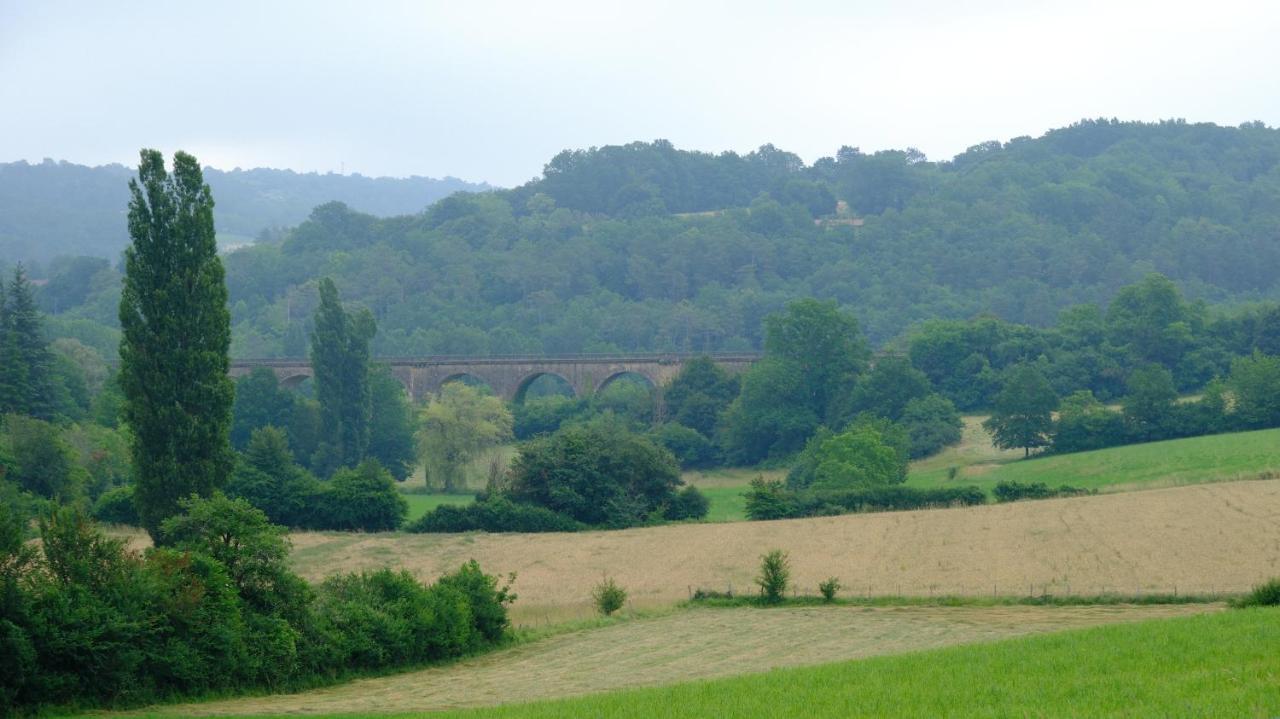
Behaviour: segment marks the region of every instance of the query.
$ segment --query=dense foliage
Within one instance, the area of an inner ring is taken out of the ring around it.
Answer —
[[[795,490],[787,488],[782,482],[759,479],[753,481],[746,495],[746,513],[751,520],[763,520],[832,515],[848,513],[907,510],[984,504],[988,501],[985,492],[974,486],[927,489],[895,485],[827,491]]]
[[[311,335],[309,359],[313,370],[321,420],[321,440],[311,464],[321,473],[327,475],[337,468],[354,466],[364,458],[369,446],[372,411],[369,372],[369,343],[376,333],[376,326],[372,314],[365,310],[349,313],[340,302],[335,284],[328,278],[323,278],[319,286],[320,303],[315,315],[315,325]]]
[[[448,533],[478,531],[495,532],[574,532],[583,527],[580,523],[565,515],[540,506],[514,502],[502,495],[487,495],[470,504],[460,506],[445,504],[434,509],[406,526],[406,531],[422,533]]]
[[[677,463],[670,453],[645,438],[616,425],[605,423],[568,426],[551,435],[534,439],[522,445],[512,467],[508,495],[512,500],[544,507],[585,524],[624,527],[643,523],[652,516],[663,517],[676,499],[681,480]]]
[[[206,496],[224,484],[232,466],[229,437],[234,389],[228,376],[230,331],[223,266],[217,255],[212,214],[213,199],[195,158],[183,152],[175,153],[173,174],[166,172],[163,156],[156,150],[142,150],[137,180],[130,180],[129,231],[133,243],[125,251],[125,274],[119,309],[123,337],[120,346],[120,383],[126,399],[123,415],[131,431],[136,504],[143,524],[157,541],[160,523],[176,511],[178,500],[193,493]]]
[[[473,562],[425,587],[406,572],[383,571],[333,576],[318,587],[309,586],[286,567],[287,541],[258,509],[219,494],[208,500],[184,499],[181,513],[163,522],[167,546],[138,553],[98,531],[77,509],[61,509],[42,519],[40,551],[23,542],[22,523],[7,506],[0,506],[0,709],[11,710],[59,704],[125,706],[215,691],[299,687],[337,678],[351,672],[447,659],[492,646],[503,639],[507,625],[506,606],[515,597]]]
[[[1275,241],[1280,222],[1280,131],[1254,125],[1232,128],[1174,122],[1153,124],[1088,121],[1033,138],[977,145],[948,162],[933,162],[911,152],[862,153],[849,147],[806,168],[795,156],[769,147],[747,156],[679,151],[663,141],[566,153],[549,164],[542,178],[510,191],[453,195],[421,214],[381,219],[335,204],[320,207],[281,241],[268,241],[227,256],[236,356],[301,355],[318,277],[332,276],[345,297],[371,309],[384,330],[372,347],[377,355],[740,349],[763,345],[761,318],[799,296],[831,299],[854,311],[872,343],[881,344],[924,320],[969,318],[987,312],[1008,321],[1047,327],[1070,305],[1108,301],[1153,270],[1166,274],[1191,297],[1218,303],[1276,297],[1280,254]],[[93,294],[80,304],[60,304],[67,326],[90,345],[89,328],[69,326],[72,318],[103,321]],[[1177,341],[1141,348],[1158,352],[1177,348]]]

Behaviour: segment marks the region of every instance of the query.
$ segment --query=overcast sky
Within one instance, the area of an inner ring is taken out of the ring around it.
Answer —
[[[1280,126],[1280,2],[1201,2],[900,0],[879,2],[568,2],[229,0],[195,2],[0,0],[0,161],[51,158],[90,164],[135,161],[138,148],[185,149],[212,167],[272,167],[396,176],[445,176],[512,186],[537,175],[546,161],[561,149],[665,138],[684,149],[748,151],[768,141],[812,161],[849,144],[867,151],[914,146],[941,160],[981,141],[1032,135],[1090,116],[1150,120],[1175,117],[1230,125],[1252,120]]]

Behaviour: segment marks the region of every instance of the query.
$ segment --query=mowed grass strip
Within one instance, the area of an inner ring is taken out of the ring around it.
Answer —
[[[624,620],[601,627],[557,635],[451,665],[289,695],[258,697],[165,708],[169,715],[385,713],[490,705],[604,692],[629,687],[663,685],[698,678],[726,677],[784,667],[814,665],[838,660],[882,655],[1109,623],[1218,611],[1220,606],[984,607],[927,607],[863,608],[847,607],[692,609],[647,619]]]
[[[772,672],[723,680],[688,683],[549,702],[429,715],[443,719],[594,717],[612,719],[660,717],[1191,717],[1272,717],[1280,711],[1280,609],[1256,609],[1073,631],[889,657]]]
[[[947,453],[914,466],[908,478],[907,486],[932,487],[975,485],[990,491],[1000,481],[1041,482],[1052,487],[1063,485],[1105,491],[1158,488],[1209,482],[1280,476],[1280,428],[1257,431],[1205,436],[1126,446],[1088,452],[1039,457],[1023,460],[1011,458],[1006,454],[984,462],[981,455]],[[949,467],[959,468],[955,479],[948,478]]]

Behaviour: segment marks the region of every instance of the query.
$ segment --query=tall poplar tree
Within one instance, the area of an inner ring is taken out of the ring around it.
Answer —
[[[341,304],[336,286],[330,278],[323,278],[319,285],[320,303],[315,316],[314,330],[311,336],[311,358],[317,397],[321,407],[323,440],[312,463],[316,472],[325,475],[340,467],[354,467],[364,458],[370,442],[371,398],[369,374],[369,343],[376,332],[376,324],[371,314],[366,310],[348,314]]]
[[[229,436],[234,388],[229,376],[230,319],[223,267],[216,251],[212,197],[196,158],[180,151],[173,156],[173,174],[167,173],[161,152],[142,150],[137,179],[130,181],[128,228],[133,243],[125,251],[125,273],[120,306],[121,335],[119,381],[126,399],[122,415],[132,430],[131,452],[136,481],[135,500],[142,523],[157,541],[160,522],[179,512],[178,501],[192,494],[207,496],[225,483],[232,465]]]

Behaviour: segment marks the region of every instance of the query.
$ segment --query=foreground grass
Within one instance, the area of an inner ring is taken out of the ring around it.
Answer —
[[[1080,488],[1107,491],[1157,488],[1226,480],[1264,478],[1280,474],[1280,429],[1265,430],[1198,437],[1118,447],[1095,451],[1011,461],[1007,455],[990,461],[977,461],[965,465],[949,462],[945,455],[913,469],[906,484],[918,487],[934,487],[976,485],[990,491],[999,481],[1042,482],[1052,487],[1065,484]],[[959,468],[955,479],[948,478],[949,467]]]
[[[882,717],[1002,717],[1006,716],[1137,717],[1274,717],[1280,708],[1280,609],[1257,609],[1104,627],[814,667],[780,670],[758,675],[674,685],[556,701],[430,715],[434,717],[650,717],[659,716]]]
[[[1220,605],[1143,606],[1119,605],[1079,607],[1025,606],[993,607],[803,607],[688,609],[633,619],[591,621],[577,624],[581,631],[554,630],[545,638],[449,665],[290,695],[266,696],[155,708],[156,713],[171,716],[218,715],[385,714],[521,703],[702,680],[742,676],[786,667],[819,666],[832,662],[911,652],[1107,624],[1220,612]]]

